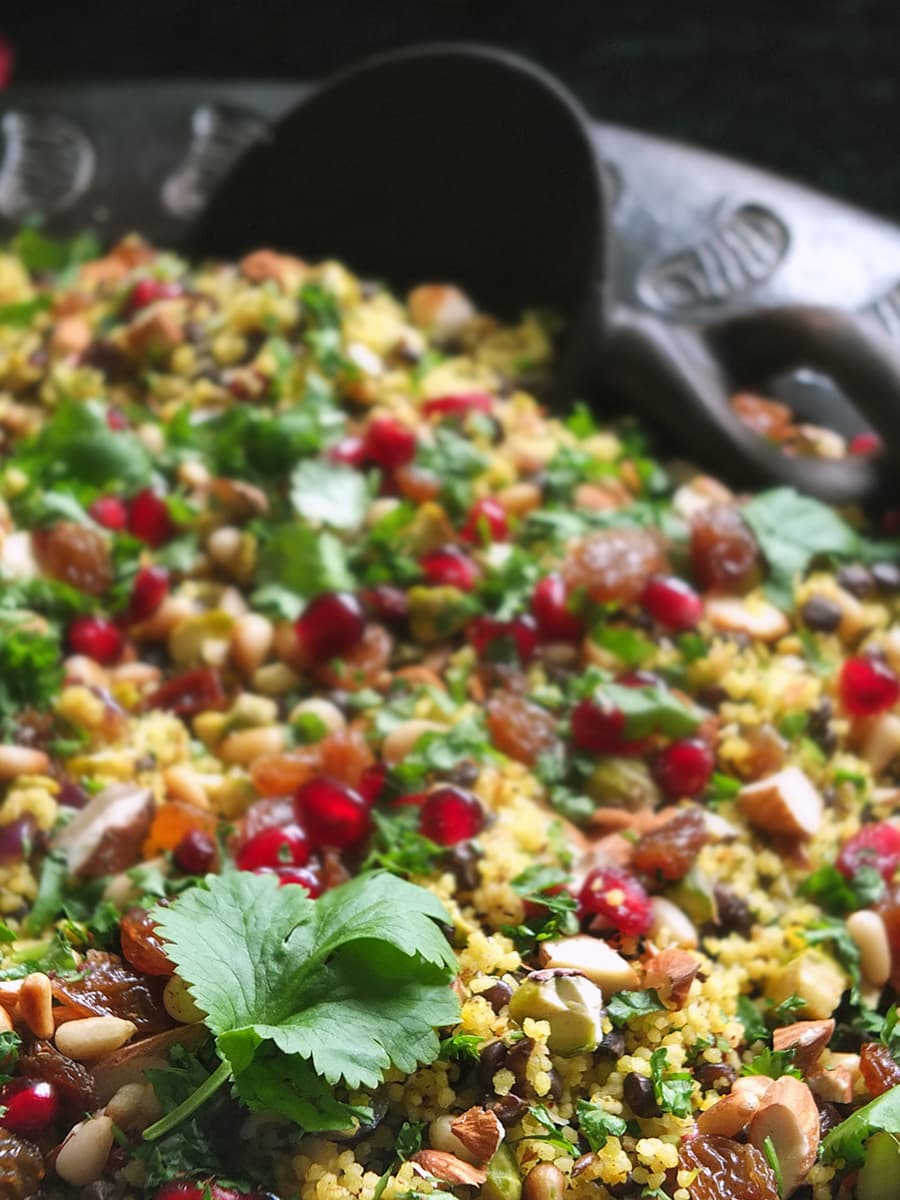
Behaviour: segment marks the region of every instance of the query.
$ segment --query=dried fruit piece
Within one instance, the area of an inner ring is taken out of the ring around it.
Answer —
[[[762,576],[762,562],[758,545],[752,532],[735,507],[722,504],[712,504],[701,509],[691,518],[690,552],[693,575],[704,590],[714,590],[742,595],[758,583]]]
[[[487,707],[487,727],[492,741],[499,750],[522,763],[533,766],[541,754],[551,752],[558,743],[555,719],[547,710],[521,696],[509,691],[503,691],[490,698]]]
[[[868,1092],[873,1098],[878,1096],[900,1083],[900,1068],[887,1046],[879,1042],[864,1042],[860,1049],[860,1070]]]
[[[563,564],[563,578],[570,589],[583,588],[593,600],[602,603],[630,604],[637,601],[650,578],[654,575],[666,571],[668,565],[664,554],[655,537],[645,529],[625,528],[599,531],[588,535],[570,549]]]
[[[48,529],[37,530],[31,535],[34,551],[43,572],[55,579],[93,596],[102,596],[113,583],[113,565],[106,537],[96,529],[71,521],[62,521]]]
[[[157,927],[147,910],[134,906],[123,914],[120,924],[120,933],[123,956],[136,969],[150,975],[169,976],[174,972],[174,965],[166,955],[165,944],[156,932]]]
[[[642,835],[635,845],[631,865],[638,871],[669,881],[682,879],[687,874],[700,851],[709,839],[704,815],[698,807],[693,806],[679,810],[663,825]]]
[[[689,1188],[692,1200],[779,1200],[777,1181],[762,1152],[751,1145],[743,1144],[721,1136],[700,1134],[682,1144],[680,1152],[680,1167],[697,1173]]]
[[[118,956],[102,951],[88,950],[80,976],[75,979],[54,978],[52,982],[54,999],[87,1016],[113,1015],[133,1022],[141,1035],[156,1033],[168,1028],[171,1023],[161,1003],[161,988],[156,982],[138,974]]]

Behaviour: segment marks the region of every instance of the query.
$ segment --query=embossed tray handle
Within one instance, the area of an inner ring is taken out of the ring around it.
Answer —
[[[755,310],[705,325],[674,325],[624,305],[608,316],[602,352],[602,377],[624,403],[647,412],[688,450],[695,446],[698,459],[721,466],[721,471],[739,485],[753,486],[773,480],[792,485],[833,504],[875,499],[889,483],[886,465],[877,459],[822,460],[788,456],[742,424],[728,405],[734,387],[805,366],[831,377],[889,445],[900,446],[900,356],[891,340],[861,318],[834,309],[808,306],[787,306]]]

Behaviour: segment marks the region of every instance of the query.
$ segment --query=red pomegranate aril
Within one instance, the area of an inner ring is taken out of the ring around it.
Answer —
[[[466,541],[474,544],[483,545],[506,540],[509,532],[507,513],[500,502],[492,497],[487,497],[475,502],[470,509],[460,533],[461,537]]]
[[[161,300],[179,298],[183,293],[183,289],[177,283],[151,278],[144,278],[136,282],[129,293],[126,303],[126,312],[131,314]]]
[[[293,824],[285,827],[274,826],[261,830],[247,841],[236,854],[236,864],[240,870],[252,871],[260,867],[306,866],[310,856],[309,840],[301,826]]]
[[[369,807],[363,797],[357,791],[335,780],[323,778],[306,781],[296,792],[294,806],[297,818],[306,831],[314,847],[330,846],[342,849],[357,845],[368,836],[371,826]]]
[[[647,744],[647,738],[628,740],[624,735],[626,721],[623,713],[618,709],[595,699],[586,698],[580,701],[573,710],[571,716],[572,740],[578,748],[601,754],[633,755],[643,753]]]
[[[475,795],[461,788],[453,786],[442,786],[428,793],[420,810],[419,828],[422,835],[439,845],[451,846],[474,837],[483,829],[485,816],[481,803]]]
[[[362,466],[366,460],[366,448],[364,440],[360,437],[351,435],[344,438],[331,447],[328,453],[328,458],[334,462],[355,467]]]
[[[654,576],[647,583],[640,598],[641,605],[646,613],[657,623],[667,629],[678,632],[694,628],[702,617],[703,605],[700,597],[689,584],[676,577],[670,576]]]
[[[886,821],[866,825],[843,845],[837,857],[836,867],[848,880],[852,880],[861,868],[868,867],[877,871],[887,883],[891,881],[900,863],[900,829]]]
[[[22,861],[30,852],[32,844],[37,831],[37,824],[35,818],[30,814],[26,814],[0,826],[0,866]]]
[[[360,601],[352,593],[338,592],[325,592],[314,598],[309,604],[295,624],[295,631],[303,649],[312,661],[320,663],[339,657],[357,645],[362,639],[365,627],[365,615]]]
[[[6,1110],[0,1119],[0,1126],[17,1135],[30,1138],[42,1134],[55,1120],[59,1109],[58,1095],[52,1084],[44,1081],[17,1078],[10,1081],[0,1089],[0,1107]]]
[[[535,620],[527,614],[503,622],[491,616],[475,617],[467,626],[467,637],[478,655],[491,661],[498,661],[506,657],[506,647],[511,646],[521,665],[527,665],[534,656],[538,645],[538,630]]]
[[[216,845],[212,838],[201,829],[193,829],[185,834],[174,850],[173,856],[176,865],[183,873],[191,875],[203,875],[212,869],[216,858]]]
[[[390,470],[406,465],[415,457],[417,444],[414,431],[391,416],[382,415],[373,417],[367,426],[364,438],[365,457],[384,469]]]
[[[377,762],[368,766],[362,771],[357,784],[357,790],[367,804],[372,807],[381,799],[384,792],[387,780],[387,765],[381,762]]]
[[[579,894],[579,904],[582,917],[588,916],[600,918],[611,927],[626,935],[639,935],[647,932],[652,922],[652,909],[650,899],[644,888],[633,876],[617,868],[594,868],[587,876]]]
[[[115,407],[110,407],[106,413],[106,423],[108,428],[113,431],[120,432],[127,430],[129,427],[129,422],[127,417],[122,410]]]
[[[542,579],[536,584],[531,600],[531,612],[537,622],[541,637],[547,641],[576,642],[582,638],[586,629],[585,623],[579,615],[571,611],[568,606],[569,594],[565,582],[559,574],[551,574]]]
[[[478,568],[470,558],[455,547],[447,546],[428,552],[419,561],[419,565],[429,583],[435,586],[450,586],[465,592],[471,591],[477,582],[479,574]]]
[[[98,498],[89,506],[88,512],[92,519],[105,528],[114,531],[124,530],[128,521],[128,509],[126,504],[121,498],[114,496],[103,496]]]
[[[123,636],[118,626],[106,617],[100,616],[83,615],[74,618],[69,625],[67,636],[68,647],[73,654],[85,656],[102,665],[110,665],[119,657],[123,646]]]
[[[135,576],[128,608],[125,617],[126,624],[131,624],[143,622],[153,615],[161,605],[169,591],[170,577],[167,569],[159,566],[141,567]]]
[[[451,394],[429,399],[423,405],[422,410],[425,416],[460,416],[473,411],[488,413],[492,411],[494,402],[492,396],[486,393],[473,392],[469,393]]]
[[[866,456],[880,453],[885,446],[879,435],[873,432],[863,432],[854,436],[849,443],[849,454],[856,456]]]
[[[395,624],[403,621],[409,616],[409,603],[407,591],[392,584],[377,584],[360,591],[360,599],[368,613],[377,620],[387,624]]]
[[[853,717],[871,716],[893,707],[900,698],[900,681],[887,665],[873,658],[860,656],[847,659],[842,666],[839,682],[839,695],[845,711]]]
[[[656,778],[667,798],[674,799],[685,797],[693,798],[701,794],[709,784],[715,765],[714,754],[708,745],[699,738],[687,738],[673,742],[661,751],[656,763]]]
[[[279,880],[279,886],[285,886],[291,884],[298,885],[306,889],[311,899],[317,899],[325,889],[321,878],[318,872],[310,866],[284,866],[273,869]]]
[[[264,1200],[263,1195],[257,1192],[243,1193],[234,1188],[224,1187],[211,1180],[199,1184],[181,1180],[171,1181],[158,1188],[152,1200],[204,1200],[205,1196],[209,1200]]]
[[[129,532],[152,548],[158,548],[171,539],[175,532],[175,525],[163,498],[149,487],[138,492],[132,499],[129,506],[128,527]]]

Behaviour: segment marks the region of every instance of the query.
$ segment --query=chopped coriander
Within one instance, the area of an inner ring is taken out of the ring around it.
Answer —
[[[792,1047],[785,1050],[778,1051],[766,1048],[757,1055],[748,1063],[744,1064],[741,1068],[741,1074],[748,1076],[767,1076],[775,1080],[786,1075],[802,1078],[802,1072],[792,1065],[796,1050]]]
[[[626,626],[601,625],[592,632],[592,640],[600,647],[606,650],[628,666],[638,666],[645,662],[655,653],[656,647],[652,641],[637,631]]]
[[[744,1028],[746,1041],[748,1045],[768,1037],[768,1030],[763,1017],[759,1010],[748,996],[740,995],[737,1002],[737,1015]]]
[[[13,733],[17,716],[27,709],[45,711],[58,694],[62,683],[63,674],[60,659],[60,643],[56,637],[30,629],[15,628],[0,635],[0,735],[8,739]]]
[[[480,1035],[460,1033],[441,1040],[439,1057],[442,1061],[453,1062],[479,1062],[479,1048],[484,1040]]]
[[[631,1020],[654,1012],[663,1011],[664,1007],[660,1001],[657,992],[651,988],[644,990],[627,990],[621,991],[610,997],[607,1007],[607,1014],[615,1027],[622,1027]]]
[[[683,1071],[673,1072],[668,1071],[668,1050],[664,1047],[660,1047],[652,1052],[650,1060],[651,1076],[656,1101],[663,1112],[668,1112],[677,1117],[688,1117],[691,1112],[691,1098],[693,1090],[693,1080],[691,1074]]]
[[[626,1132],[627,1125],[625,1120],[619,1116],[608,1112],[599,1105],[583,1100],[577,1100],[576,1111],[579,1129],[588,1143],[592,1151],[598,1151],[605,1146],[610,1136],[620,1136]]]

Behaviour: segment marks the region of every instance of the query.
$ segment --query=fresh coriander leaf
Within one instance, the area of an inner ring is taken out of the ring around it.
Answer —
[[[422,735],[402,762],[393,768],[392,774],[401,787],[408,791],[415,791],[434,774],[447,774],[464,760],[485,761],[498,761],[502,758],[491,746],[483,725],[479,719],[467,718],[443,730],[429,732]]]
[[[29,629],[15,629],[0,636],[0,733],[8,738],[15,726],[16,719],[20,712],[30,708],[44,712],[58,695],[62,682],[61,652],[58,638]]]
[[[593,631],[591,636],[594,643],[611,653],[622,662],[630,666],[638,666],[649,659],[656,650],[655,644],[636,630],[623,626],[603,625]]]
[[[542,893],[550,889],[563,887],[570,882],[570,876],[556,865],[544,864],[536,864],[527,868],[510,881],[510,885],[519,896],[527,897],[536,893]]]
[[[543,1104],[529,1106],[528,1113],[548,1132],[544,1135],[538,1135],[533,1139],[545,1141],[566,1153],[571,1153],[573,1149],[573,1143],[559,1132],[559,1126],[566,1123],[560,1118],[555,1118]]]
[[[686,632],[677,637],[676,642],[679,650],[686,662],[692,663],[706,656],[708,647],[701,635],[695,632]]]
[[[35,316],[49,308],[52,302],[50,296],[45,293],[36,296],[29,300],[0,305],[0,326],[20,328],[26,328],[31,325]]]
[[[826,1164],[842,1158],[849,1168],[861,1166],[865,1159],[865,1143],[874,1132],[883,1131],[900,1134],[900,1086],[895,1086],[869,1103],[858,1109],[845,1120],[828,1132],[822,1141],[822,1157]]]
[[[749,1045],[756,1041],[765,1039],[768,1035],[768,1030],[762,1015],[759,1010],[749,997],[743,995],[738,997],[737,1006],[737,1015],[744,1028],[746,1041]]]
[[[655,733],[662,733],[670,737],[677,738],[690,734],[699,726],[703,714],[692,704],[681,700],[665,687],[650,685],[635,687],[612,683],[604,683],[595,698],[601,703],[620,711],[625,716],[624,736],[628,739],[639,739]]]
[[[577,439],[584,440],[597,432],[597,426],[591,411],[583,401],[577,401],[568,417],[564,421],[565,426]]]
[[[347,566],[345,547],[333,533],[314,530],[310,527],[297,524],[286,524],[267,530],[256,575],[259,585],[276,585],[309,600],[324,591],[344,591],[353,589],[354,583]]]
[[[377,1086],[390,1064],[407,1073],[438,1056],[439,1044],[435,1029],[458,1022],[459,1004],[447,985],[456,972],[456,958],[437,924],[447,920],[446,911],[432,894],[387,873],[362,875],[312,901],[300,887],[280,888],[275,878],[238,872],[207,879],[204,887],[192,887],[169,906],[152,911],[171,958],[206,1017],[223,1064],[214,1074],[217,1087],[233,1076],[244,1103],[253,1103],[253,1088],[261,1079],[253,1064],[277,1051],[290,1058],[307,1060],[314,1072],[332,1086],[343,1079],[349,1087]],[[196,1106],[191,1100],[148,1131],[151,1140],[168,1132]],[[266,1066],[263,1081],[268,1092],[273,1072]]]
[[[829,913],[836,915],[844,915],[863,907],[852,883],[832,863],[814,870],[798,887],[800,894],[814,900]]]
[[[854,530],[829,507],[788,487],[779,487],[759,494],[741,508],[741,514],[754,533],[769,567],[769,577],[766,590],[771,600],[780,607],[790,609],[793,605],[793,587],[796,578],[804,574],[814,559],[823,556],[851,557],[859,552],[860,540]]]
[[[297,745],[310,745],[321,741],[329,733],[329,728],[319,715],[312,711],[308,711],[298,714],[290,723],[290,733],[293,743]]]
[[[404,1122],[400,1128],[394,1140],[394,1148],[397,1156],[401,1161],[405,1161],[422,1148],[426,1122]]]
[[[296,513],[312,524],[320,524],[343,530],[357,530],[363,522],[368,504],[368,491],[364,475],[348,466],[316,460],[306,460],[297,466],[291,476],[291,502]]]
[[[22,1043],[20,1036],[13,1030],[0,1031],[0,1085],[4,1084],[12,1078],[14,1069],[18,1058]]]
[[[58,273],[74,267],[99,256],[101,249],[99,240],[93,232],[81,232],[68,239],[55,239],[45,234],[34,226],[26,226],[11,239],[10,249],[21,261],[28,271],[34,274]]]
[[[791,1022],[799,1011],[805,1007],[806,1001],[796,993],[789,996],[783,1001],[773,1008],[771,1015],[772,1023],[776,1028]]]
[[[766,1048],[749,1062],[741,1066],[741,1074],[749,1076],[767,1076],[773,1079],[777,1079],[785,1075],[791,1075],[798,1078],[802,1078],[802,1073],[792,1065],[795,1054],[794,1047],[781,1051],[773,1050]]]
[[[651,1053],[650,1065],[655,1099],[663,1112],[668,1112],[677,1117],[688,1117],[692,1111],[691,1100],[693,1089],[693,1079],[689,1072],[667,1072],[668,1060],[666,1047],[660,1047]]]
[[[355,1118],[364,1121],[371,1119],[371,1111],[348,1105],[336,1099],[333,1088],[314,1071],[307,1059],[299,1055],[281,1053],[270,1045],[259,1049],[248,1066],[236,1076],[236,1090],[241,1099],[251,1111],[276,1112],[290,1119],[307,1133],[345,1130],[353,1127]]]
[[[651,1013],[664,1010],[656,991],[651,989],[633,991],[625,990],[610,997],[607,1006],[607,1014],[615,1027],[622,1027],[630,1020]]]
[[[400,876],[421,876],[429,874],[445,854],[444,848],[419,833],[419,809],[411,806],[400,807],[384,813],[373,809],[371,814],[374,828],[370,851],[363,865],[365,870],[383,869]]]
[[[526,607],[541,573],[539,565],[533,557],[518,547],[503,547],[509,550],[499,561],[488,557],[485,572],[479,585],[479,595],[488,610],[499,620],[508,620]]]
[[[580,1099],[576,1106],[578,1125],[592,1151],[598,1151],[606,1145],[609,1136],[620,1136],[626,1132],[627,1124],[623,1118],[608,1112],[599,1105]]]
[[[798,711],[785,714],[781,719],[778,727],[781,734],[784,738],[791,740],[803,733],[806,729],[809,721],[809,714],[806,712]]]
[[[63,854],[51,851],[44,859],[41,868],[37,896],[32,906],[25,923],[26,933],[31,937],[36,937],[62,913],[66,896],[66,886],[70,878],[67,858]]]
[[[459,1033],[446,1038],[441,1041],[439,1058],[443,1061],[466,1062],[479,1062],[479,1048],[484,1039],[479,1035]]]
[[[10,927],[0,919],[0,947],[4,944],[13,944],[16,940],[16,935]]]
[[[29,945],[14,952],[6,961],[11,964],[0,971],[0,980],[6,981],[20,979],[34,972],[70,977],[77,972],[78,962],[73,954],[71,945],[63,934],[58,931],[47,941]]]

